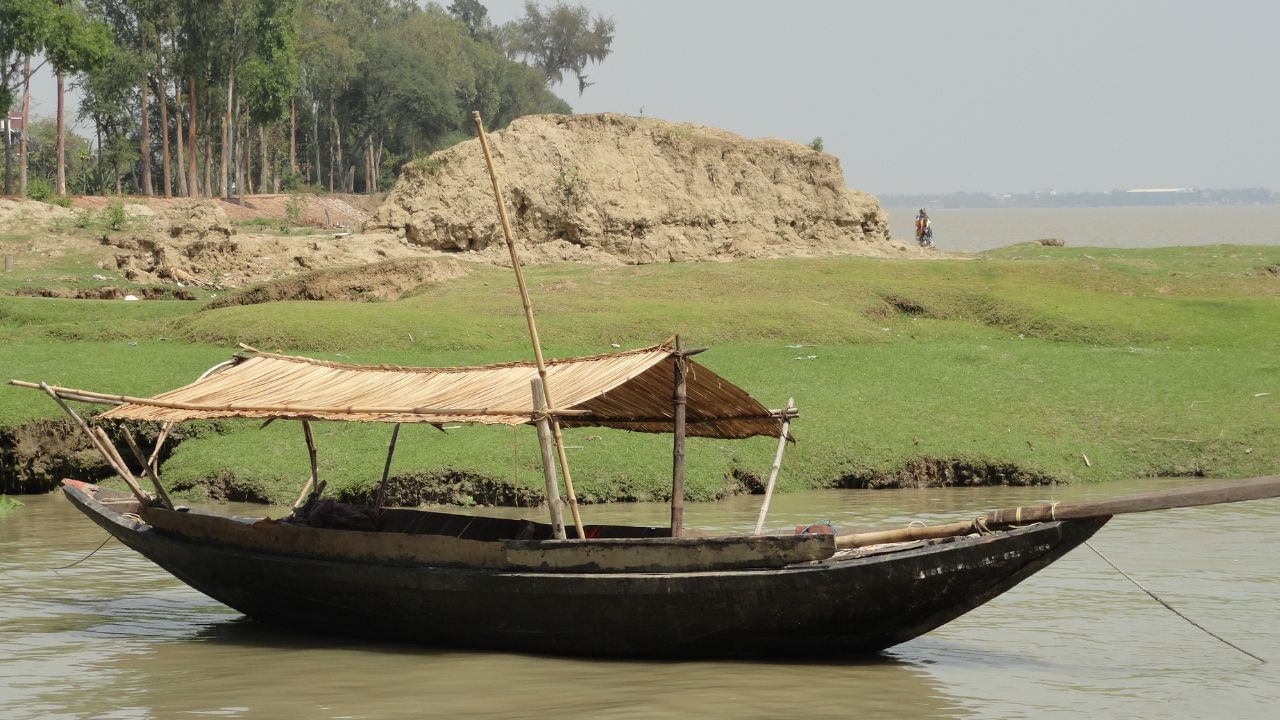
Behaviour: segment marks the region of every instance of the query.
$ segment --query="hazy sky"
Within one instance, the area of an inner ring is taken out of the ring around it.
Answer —
[[[579,112],[613,111],[716,126],[751,137],[782,137],[805,143],[820,135],[827,151],[841,158],[849,185],[878,194],[1053,189],[1071,191],[1140,187],[1267,187],[1280,190],[1280,97],[1274,75],[1280,67],[1280,3],[1273,0],[1059,1],[968,0],[964,2],[877,0],[577,0],[618,25],[611,57],[587,71],[594,84],[580,98],[572,78],[556,90]],[[497,23],[522,15],[524,0],[483,0]],[[41,97],[40,113],[52,114],[51,86]]]
[[[842,160],[849,185],[877,193],[1107,189],[1141,186],[1280,187],[1280,41],[1280,2],[1187,1],[1133,2],[1122,0],[912,2],[809,0],[583,0],[583,4],[617,22],[613,56],[588,72],[595,84],[579,98],[575,86],[559,88],[577,112],[616,111],[717,126],[752,137],[775,136],[806,142],[817,136]],[[523,0],[488,0],[491,15],[502,21],[520,14]]]

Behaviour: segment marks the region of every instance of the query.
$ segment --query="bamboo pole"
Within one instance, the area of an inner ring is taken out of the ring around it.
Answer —
[[[126,467],[116,461],[114,454],[108,450],[109,443],[103,445],[102,440],[90,429],[88,425],[59,395],[55,390],[46,384],[40,383],[40,387],[72,418],[75,423],[89,438],[91,443],[107,462],[126,483],[137,500],[144,505],[151,504],[154,500],[145,494]]]
[[[122,434],[133,455],[151,480],[157,497],[165,508],[172,510],[174,505],[160,481],[157,470],[143,453],[130,431],[124,429]]]
[[[685,485],[685,470],[684,463],[686,431],[687,391],[686,365],[681,349],[680,335],[676,335],[675,341],[673,392],[673,465],[671,507],[671,537],[681,537],[683,533],[683,520]]]
[[[755,536],[762,534],[764,522],[770,505],[772,496],[780,469],[781,462],[788,438],[790,418],[790,413],[794,407],[794,398],[789,398],[784,413],[784,417],[779,438],[779,442],[766,487],[765,494],[754,531]]]
[[[526,287],[505,206],[497,173],[494,166],[482,120],[479,112],[475,110],[472,114],[497,204],[499,217],[520,293],[533,348],[539,377],[543,382],[544,397],[549,408],[555,407],[542,354],[530,298]],[[556,413],[551,415],[550,421],[561,469],[563,474],[571,512],[579,539],[585,536],[565,450],[559,420]]]
[[[549,421],[545,411],[545,392],[541,378],[533,378],[531,382],[532,399],[541,456],[549,515],[555,539],[566,539],[566,534],[556,473],[555,460],[552,450],[552,440]]]
[[[385,498],[385,493],[388,482],[391,465],[401,425],[400,423],[396,423],[394,427],[390,442],[382,476],[375,498],[374,508],[379,510],[382,506]]]
[[[114,444],[101,427],[95,427],[93,430],[101,445],[105,449],[109,456],[111,464],[121,473],[121,477],[126,480],[126,483],[132,486],[136,486],[141,490],[136,478],[129,469]]]
[[[147,460],[147,466],[158,473],[158,457],[162,449],[164,443],[171,431],[174,424],[173,422],[165,422],[157,436],[154,448]]]
[[[87,402],[96,401],[106,404],[129,404],[153,407],[201,412],[241,412],[344,415],[350,414],[383,415],[499,416],[528,417],[528,409],[393,407],[325,406],[222,404],[207,404],[160,400],[130,396],[109,394],[54,386],[53,390],[61,395],[75,395]],[[578,416],[590,414],[587,410],[555,409],[547,411],[554,416]],[[19,387],[40,388],[41,384],[11,379],[8,384]]]
[[[997,510],[971,520],[935,526],[923,526],[836,536],[838,550],[885,543],[942,538],[1050,521],[1099,518],[1122,514],[1280,497],[1280,475],[1260,477],[1214,485],[1203,485],[1124,496],[1105,500],[1025,506]]]
[[[318,469],[316,448],[312,431],[309,421],[303,419],[302,423],[310,461],[310,476],[297,500],[294,504],[294,508],[301,507],[314,486],[314,493],[318,496],[323,490],[323,485],[318,480]]]

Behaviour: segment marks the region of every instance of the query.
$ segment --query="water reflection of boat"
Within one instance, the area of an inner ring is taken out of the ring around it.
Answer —
[[[669,717],[782,717],[800,707],[808,717],[909,717],[920,720],[977,716],[966,698],[952,697],[947,686],[919,664],[882,656],[864,659],[820,657],[807,661],[705,661],[696,663],[617,661],[441,649],[367,642],[281,630],[242,618],[223,620],[177,642],[151,642],[145,637],[130,638],[134,652],[106,659],[93,669],[111,678],[119,692],[128,691],[131,706],[150,710],[150,716],[223,715],[255,717],[403,717],[411,707],[422,717],[577,717],[636,718]],[[101,697],[86,684],[76,702],[88,704]],[[565,690],[564,678],[572,678],[571,693]],[[501,678],[500,690],[495,692],[494,678]]]

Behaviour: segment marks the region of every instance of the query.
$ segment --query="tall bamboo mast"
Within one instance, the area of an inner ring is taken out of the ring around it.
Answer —
[[[477,110],[472,115],[490,177],[497,204],[500,221],[519,289],[533,348],[538,374],[542,384],[547,407],[553,408],[557,407],[553,401],[530,299],[522,272],[521,265],[515,245],[498,178],[492,159],[481,117]],[[565,482],[565,487],[572,516],[578,537],[585,538],[585,536],[566,454],[558,416],[552,415],[550,419],[553,438]]]

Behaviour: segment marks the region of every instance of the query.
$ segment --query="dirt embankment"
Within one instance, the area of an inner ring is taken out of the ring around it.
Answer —
[[[67,418],[34,421],[20,426],[0,427],[0,494],[22,494],[43,493],[55,489],[62,478],[94,481],[112,477],[114,473],[77,427]],[[143,423],[131,429],[138,443],[144,447],[152,448],[159,433],[159,423]],[[192,428],[177,428],[167,438],[159,456],[162,462],[169,457],[176,445],[200,431]],[[108,424],[103,427],[118,447],[124,447],[124,441],[116,426]],[[134,472],[141,476],[141,467],[134,467]]]
[[[321,268],[362,265],[421,253],[388,234],[362,236],[356,239],[343,232],[319,234],[247,234],[231,222],[221,203],[197,200],[186,200],[170,204],[141,231],[101,235],[101,241],[113,255],[103,264],[106,269],[117,271],[129,281],[233,288]]]
[[[925,257],[939,254],[889,239],[887,217],[873,196],[846,188],[839,160],[805,146],[777,139],[751,140],[714,128],[608,114],[528,116],[491,137],[524,261],[537,263],[569,261],[608,264],[834,255]],[[91,248],[106,274],[97,281],[149,284],[237,288],[319,270],[346,268],[404,258],[439,258],[448,253],[456,259],[508,265],[487,172],[478,141],[472,139],[407,166],[391,195],[371,214],[377,196],[257,195],[235,200],[77,197],[69,208],[31,201],[0,199],[0,231],[30,237],[16,253],[18,266],[54,265],[58,257],[81,257]],[[357,279],[351,287],[319,294],[297,289],[277,297],[368,298]],[[126,230],[99,231],[112,203],[123,203]],[[66,297],[117,297],[115,291],[61,293],[32,285],[25,292]]]
[[[444,282],[467,274],[468,265],[448,257],[433,258],[410,258],[391,260],[356,267],[317,270],[260,284],[215,299],[205,307],[211,309],[236,305],[248,305],[291,300],[387,301],[397,299],[416,290],[426,284]]]
[[[846,188],[839,159],[802,145],[777,139],[751,140],[714,128],[611,114],[527,116],[491,136],[491,145],[518,235],[531,262],[562,261],[637,263],[831,255],[919,256],[923,251],[889,239],[887,217],[873,196]],[[441,151],[408,167],[365,229],[391,230],[413,244],[448,252],[475,252],[495,262],[504,263],[503,241],[487,171],[477,139]]]
[[[358,228],[380,204],[383,198],[379,195],[304,195],[294,196],[287,194],[262,194],[230,199],[218,198],[203,199],[198,202],[217,208],[232,222],[260,220],[285,221],[290,219],[290,203],[296,204],[297,225],[331,229]],[[163,215],[175,207],[191,203],[189,198],[133,197],[125,199],[125,210],[130,216],[143,217]],[[120,198],[99,196],[76,196],[72,202],[72,213],[82,210],[99,211]]]

